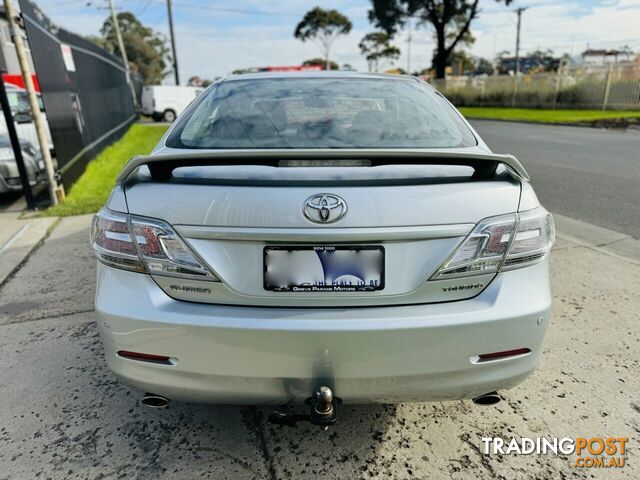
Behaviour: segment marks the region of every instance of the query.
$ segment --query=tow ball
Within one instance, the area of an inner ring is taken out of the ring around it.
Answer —
[[[310,411],[308,415],[298,414],[292,411],[287,405],[277,408],[269,417],[269,422],[282,425],[295,426],[298,421],[308,421],[313,424],[321,426],[326,428],[331,425],[335,424],[337,420],[337,400],[334,396],[332,390],[326,386],[321,386],[306,403],[309,403]]]

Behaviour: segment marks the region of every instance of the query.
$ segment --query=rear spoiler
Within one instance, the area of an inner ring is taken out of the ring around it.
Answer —
[[[267,149],[260,150],[241,149],[232,150],[216,150],[190,151],[178,154],[164,154],[134,157],[125,166],[117,179],[118,183],[124,182],[138,167],[145,165],[149,168],[152,178],[161,181],[170,179],[175,168],[194,166],[237,165],[257,165],[279,167],[279,161],[284,159],[307,160],[342,159],[366,159],[370,161],[371,166],[405,164],[465,165],[475,169],[474,178],[485,179],[494,176],[498,164],[504,164],[516,175],[524,180],[530,180],[529,176],[522,164],[513,156],[509,154],[454,152],[440,150],[396,149]]]

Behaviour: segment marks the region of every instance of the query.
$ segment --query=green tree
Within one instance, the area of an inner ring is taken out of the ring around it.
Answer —
[[[301,64],[304,66],[313,66],[317,65],[327,69],[327,67],[326,60],[322,58],[314,58],[306,60]],[[339,65],[335,62],[330,60],[329,65],[329,69],[332,70],[339,70]]]
[[[530,57],[536,60],[538,64],[542,69],[544,71],[551,71],[556,70],[559,64],[559,60],[554,58],[553,54],[553,50],[549,49],[544,50],[538,49],[528,55]]]
[[[373,32],[365,35],[359,44],[360,51],[365,57],[367,61],[369,71],[378,71],[380,61],[385,59],[394,60],[400,56],[400,50],[395,46],[390,43],[391,38],[386,32]]]
[[[334,41],[338,36],[348,34],[352,28],[352,23],[348,18],[336,10],[325,10],[319,7],[316,7],[306,13],[302,20],[297,26],[294,32],[294,37],[302,41],[312,40],[316,42],[320,48],[322,54],[325,61],[325,68],[329,70],[330,64],[330,51]]]
[[[102,37],[95,35],[86,35],[85,38],[90,41],[94,43],[102,48],[107,49],[107,45],[105,39]]]
[[[475,73],[479,75],[481,74],[492,75],[494,72],[494,65],[488,60],[481,57],[477,59],[477,64],[475,69]]]
[[[376,25],[392,37],[404,25],[409,17],[417,17],[420,24],[429,24],[433,25],[436,46],[433,57],[433,65],[437,78],[443,78],[452,54],[460,43],[469,43],[473,41],[470,32],[470,26],[479,13],[479,0],[372,0],[372,8],[369,12],[369,19]],[[514,0],[496,0],[509,4]]]
[[[240,68],[232,71],[232,74],[235,75],[240,75],[244,74],[251,73],[252,70],[249,68]]]
[[[166,46],[166,40],[162,35],[145,26],[130,12],[117,13],[117,17],[131,69],[140,73],[146,85],[160,83],[167,73],[166,69],[170,61],[169,50]],[[99,40],[94,38],[92,40],[118,57],[121,55],[111,17],[109,16],[105,21],[100,31],[103,37]]]
[[[476,64],[475,59],[468,54],[463,50],[456,50],[450,55],[448,65],[452,67],[455,73],[453,74],[461,75],[465,75],[474,72],[476,68]]]

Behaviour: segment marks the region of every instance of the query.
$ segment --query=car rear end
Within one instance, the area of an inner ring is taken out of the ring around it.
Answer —
[[[184,149],[174,144],[189,128],[189,118],[177,124],[156,154],[129,163],[105,208],[96,216],[91,239],[99,260],[96,311],[109,367],[123,381],[145,391],[175,399],[221,403],[283,403],[305,401],[319,386],[328,385],[343,402],[396,402],[471,398],[520,383],[538,364],[550,309],[548,255],[554,235],[552,218],[539,204],[519,163],[512,157],[493,155],[475,141],[471,130],[462,130],[469,140],[452,148],[346,148]],[[279,139],[312,138],[319,120],[312,116],[328,106],[313,100],[300,109],[285,101],[286,112],[300,126],[306,113],[311,124],[297,136],[273,125]],[[354,131],[357,113],[346,124],[340,138],[366,137],[372,130]],[[224,137],[239,137],[235,125],[227,118]],[[191,108],[192,117],[198,115],[198,105]],[[276,121],[276,110],[266,119]],[[379,101],[391,113],[392,105]]]

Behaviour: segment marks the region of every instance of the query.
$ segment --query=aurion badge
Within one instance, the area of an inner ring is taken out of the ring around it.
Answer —
[[[342,198],[336,195],[325,193],[321,193],[312,196],[305,200],[303,207],[303,215],[309,220],[315,223],[330,223],[335,222],[342,218],[347,213],[347,204]]]

